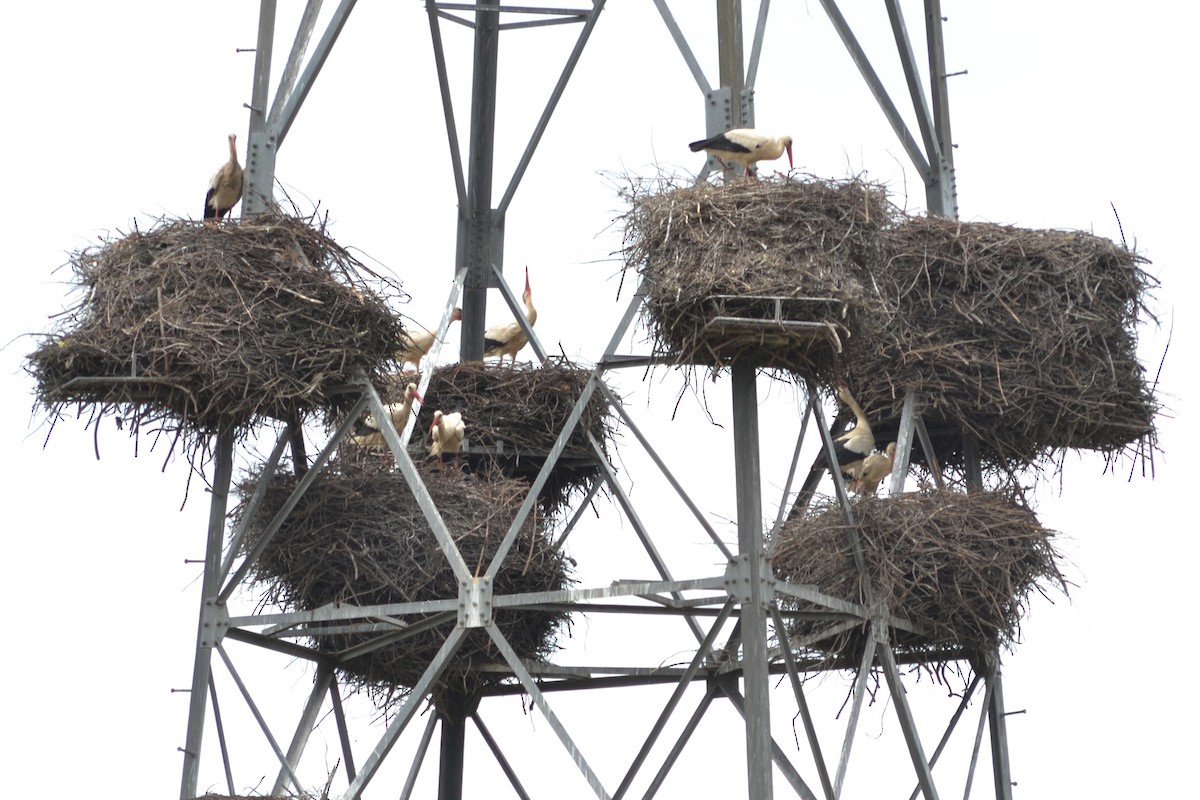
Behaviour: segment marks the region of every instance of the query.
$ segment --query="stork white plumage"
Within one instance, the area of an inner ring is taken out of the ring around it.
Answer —
[[[412,363],[414,368],[419,367],[419,362],[430,350],[436,338],[436,333],[421,326],[416,326],[412,329],[406,329],[404,336],[404,342],[401,349],[397,351],[396,358],[401,363],[401,367],[408,363]],[[462,309],[457,307],[453,310],[450,322],[462,320]]]
[[[509,354],[515,366],[516,355],[528,342],[528,338],[519,323],[515,322],[494,326],[484,332],[484,357],[499,356],[500,364],[503,364],[504,356]],[[522,296],[525,303],[527,324],[532,328],[537,319],[537,311],[533,304],[529,279],[528,266],[525,270],[525,288]]]
[[[839,378],[836,390],[837,397],[854,413],[856,420],[854,428],[834,438],[834,450],[841,473],[857,479],[865,459],[875,448],[875,439],[869,422],[861,407],[850,393],[846,384]],[[823,449],[817,463],[823,464],[827,463]]]
[[[761,160],[775,160],[786,152],[789,160],[789,169],[794,168],[792,153],[792,138],[788,136],[774,137],[763,134],[753,129],[742,128],[730,130],[707,139],[692,142],[688,145],[692,152],[704,151],[718,160],[727,168],[732,164],[740,165],[747,177],[754,177],[754,165]]]
[[[875,495],[881,482],[892,472],[895,461],[896,442],[888,443],[884,454],[872,453],[865,458],[860,472],[850,488],[860,495]]]
[[[380,425],[374,414],[368,414],[360,423],[350,439],[352,443],[361,447],[375,448],[386,447],[386,441],[380,430]],[[400,403],[393,403],[386,406],[388,414],[398,432],[402,432],[407,425],[410,417],[414,399],[423,402],[415,383],[409,383],[405,390],[404,401]]]
[[[237,156],[236,134],[229,134],[228,139],[230,155],[229,160],[218,169],[211,178],[205,200],[203,219],[220,219],[230,212],[242,196],[243,190],[244,173]]]
[[[435,410],[430,432],[431,441],[430,456],[438,459],[439,469],[443,466],[443,454],[453,453],[457,464],[462,443],[465,436],[465,424],[461,413],[457,412],[445,414],[440,410]]]

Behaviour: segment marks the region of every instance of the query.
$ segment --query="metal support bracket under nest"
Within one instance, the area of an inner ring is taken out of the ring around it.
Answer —
[[[707,321],[701,332],[725,337],[747,335],[769,340],[772,330],[789,340],[794,339],[798,332],[810,331],[814,339],[825,338],[838,354],[843,351],[842,336],[849,337],[849,331],[839,323],[814,321],[794,317],[815,317],[814,308],[835,308],[837,318],[844,318],[848,311],[846,302],[826,297],[793,297],[754,295],[712,295],[709,299],[715,302],[715,315]]]

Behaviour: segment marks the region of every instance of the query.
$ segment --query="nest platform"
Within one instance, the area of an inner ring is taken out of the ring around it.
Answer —
[[[27,369],[37,381],[37,401],[55,419],[74,406],[80,415],[89,411],[93,422],[106,415],[120,417],[135,433],[142,428],[180,432],[194,441],[227,426],[244,431],[264,419],[290,419],[322,409],[347,407],[353,399],[329,392],[360,372],[377,381],[394,366],[393,356],[403,339],[403,326],[387,301],[407,299],[398,286],[371,273],[311,220],[285,216],[258,216],[239,222],[161,221],[148,231],[139,230],[70,256],[75,286],[83,295],[28,358]]]
[[[922,635],[893,628],[893,648],[908,661],[942,663],[950,652],[964,657],[985,656],[1001,646],[1011,651],[1020,638],[1020,621],[1033,591],[1047,597],[1050,590],[1067,591],[1053,543],[1054,533],[1042,527],[1033,513],[1003,493],[933,491],[908,493],[887,498],[859,497],[852,501],[869,581],[890,613],[925,627]],[[865,602],[860,575],[855,565],[849,527],[841,506],[831,500],[788,522],[780,533],[773,561],[776,577],[796,584],[815,584],[820,591],[857,603]],[[799,656],[823,662],[834,668],[855,668],[871,638],[868,624],[822,638],[829,622],[798,619],[789,631]],[[798,600],[788,608],[801,611],[820,610]]]
[[[335,602],[361,606],[458,598],[458,582],[401,474],[360,464],[337,463],[327,468],[309,488],[254,567],[254,579],[264,590],[265,601],[289,611],[310,610]],[[432,627],[421,626],[424,616],[415,615],[398,619],[392,631],[367,633],[334,633],[313,637],[313,647],[333,654],[348,685],[365,691],[382,710],[403,699],[420,677],[454,627],[454,620]],[[444,473],[421,466],[422,479],[470,570],[482,575],[528,491],[526,484],[494,475],[485,479],[448,470]],[[547,520],[531,513],[492,585],[496,594],[561,590],[572,585],[568,558],[552,550]],[[504,662],[485,631],[471,631],[434,688],[435,697],[446,691],[476,693],[505,679],[505,674],[475,669],[477,665]],[[497,610],[495,622],[520,657],[540,661],[557,649],[555,642],[567,616],[556,612]],[[245,546],[252,547],[297,483],[291,476],[276,475],[248,532]],[[371,642],[384,633],[396,636],[395,641],[362,655],[346,656],[347,649]],[[239,521],[259,476],[250,476],[237,487],[243,501],[233,516]]]

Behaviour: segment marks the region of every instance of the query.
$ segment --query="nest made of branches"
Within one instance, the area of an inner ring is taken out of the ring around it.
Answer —
[[[837,348],[828,331],[842,343],[859,335],[860,321],[883,305],[864,277],[863,262],[879,260],[879,232],[896,214],[881,186],[855,177],[841,182],[811,178],[746,181],[717,186],[702,182],[685,187],[634,184],[624,192],[630,208],[624,216],[626,265],[636,268],[648,290],[643,310],[657,353],[671,356],[677,363],[719,367],[745,359],[759,366],[835,375]],[[821,330],[787,323],[817,323]]]
[[[27,370],[35,377],[37,402],[55,419],[71,406],[81,415],[90,409],[92,423],[109,414],[128,423],[134,433],[143,428],[176,433],[193,443],[226,426],[243,431],[268,418],[289,419],[320,409],[347,407],[353,398],[328,392],[360,372],[378,381],[392,366],[403,337],[402,323],[387,301],[407,299],[397,284],[374,275],[312,219],[267,215],[218,224],[163,219],[146,231],[137,230],[70,255],[74,285],[83,295],[28,358]]]
[[[410,442],[410,453],[416,460],[428,453],[430,428],[435,410],[462,413],[466,428],[466,445],[460,460],[465,469],[486,473],[497,472],[532,484],[588,382],[592,371],[553,357],[540,366],[499,367],[480,363],[461,363],[437,368],[431,376]],[[595,438],[607,459],[616,427],[610,405],[600,390],[594,392],[539,496],[543,512],[551,515],[566,506],[572,496],[600,477],[601,468],[588,441],[588,434]],[[419,383],[418,373],[402,372],[390,375],[379,388],[384,403],[402,402],[407,383]],[[355,458],[353,443],[342,447],[342,457]],[[391,454],[380,453],[388,461]]]
[[[844,376],[859,402],[876,418],[898,421],[907,388],[920,390],[928,424],[950,431],[943,458],[952,459],[964,431],[976,434],[987,458],[1030,465],[1052,449],[1090,449],[1113,455],[1128,449],[1144,454],[1154,435],[1154,420],[1159,407],[1137,355],[1136,325],[1141,317],[1152,317],[1145,304],[1154,281],[1144,269],[1145,258],[1104,238],[1078,231],[1032,230],[986,223],[963,223],[943,218],[911,218],[881,234],[889,262],[873,279],[894,306],[892,312],[872,320],[868,334],[851,340],[843,359]]]
[[[311,610],[333,602],[361,606],[458,598],[459,584],[401,473],[338,462],[327,467],[302,497],[252,569],[255,582],[263,588],[265,602],[290,610]],[[473,573],[483,575],[528,491],[527,484],[497,475],[482,477],[419,466],[423,481],[466,563]],[[455,624],[453,619],[337,664],[349,684],[366,692],[382,710],[403,699],[436,654]],[[569,558],[552,549],[549,525],[535,510],[526,521],[493,584],[494,595],[559,590],[572,586]],[[499,672],[476,670],[477,665],[504,661],[485,631],[472,630],[439,679],[434,695],[447,691],[475,693],[506,678]],[[520,657],[540,661],[556,650],[556,637],[567,617],[558,612],[498,610],[494,614],[499,629]],[[250,527],[244,546],[252,548],[297,483],[294,477],[276,474]],[[336,654],[383,636],[384,632],[327,634],[313,639],[314,647]],[[241,501],[233,517],[238,524],[261,475],[253,474],[238,484]],[[409,626],[417,626],[425,617],[413,614],[400,619]]]
[[[927,627],[927,635],[892,629],[892,643],[898,652],[918,660],[926,653],[932,662],[945,658],[946,647],[986,658],[1002,646],[1011,652],[1020,637],[1020,625],[1033,591],[1047,597],[1053,588],[1068,592],[1053,542],[1054,532],[1043,528],[1031,510],[1017,503],[1009,493],[929,491],[878,498],[866,496],[854,499],[852,507],[858,526],[852,529],[836,500],[812,506],[805,515],[789,521],[781,531],[773,560],[775,576],[795,584],[815,584],[821,592],[859,603],[867,602],[860,574],[856,566],[851,534],[856,531],[862,550],[867,579],[889,613]],[[789,633],[802,656],[817,658],[832,666],[854,668],[871,639],[868,624],[827,637],[820,636],[828,621],[796,619]],[[789,606],[792,610],[817,611],[817,607],[799,600]]]

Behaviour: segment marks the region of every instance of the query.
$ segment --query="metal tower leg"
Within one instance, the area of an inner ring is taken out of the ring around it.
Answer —
[[[998,661],[994,667],[990,682],[991,693],[988,711],[989,718],[988,722],[991,743],[996,800],[1012,800],[1012,787],[1006,729],[1005,714],[1000,665]]]
[[[220,637],[220,623],[225,608],[218,601],[222,547],[232,470],[232,459],[234,436],[232,428],[221,429],[217,436],[204,569],[202,581],[202,600],[199,618],[196,651],[191,688],[180,797],[185,800],[196,797],[199,763],[207,704],[206,694],[211,674],[212,652]]]
[[[447,692],[438,702],[440,721],[440,754],[438,800],[459,800],[462,796],[466,722],[475,712],[479,703],[479,697],[457,692]]]
[[[773,796],[772,783],[767,626],[766,615],[767,589],[764,585],[763,522],[761,503],[756,369],[749,364],[735,363],[733,367],[733,429],[739,548],[739,558],[743,561],[749,586],[748,596],[743,598],[741,613],[746,714],[746,738],[749,796],[750,800],[769,800]]]

